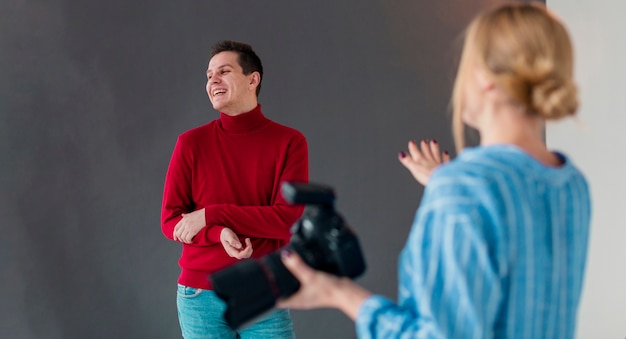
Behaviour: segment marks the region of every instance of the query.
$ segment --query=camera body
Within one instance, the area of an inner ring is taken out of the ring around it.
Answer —
[[[281,262],[280,252],[284,249],[292,250],[299,254],[310,267],[342,277],[356,278],[365,272],[365,261],[356,235],[334,208],[334,189],[323,185],[306,183],[284,182],[281,188],[283,196],[290,204],[305,204],[305,210],[302,216],[291,228],[292,236],[290,243],[284,248],[257,259],[246,259],[213,274],[209,278],[212,282],[214,291],[227,305],[223,318],[231,328],[236,329],[270,309],[275,305],[277,299],[289,297],[300,288],[300,283]]]

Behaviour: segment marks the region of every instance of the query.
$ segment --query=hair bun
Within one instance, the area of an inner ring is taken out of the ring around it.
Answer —
[[[561,76],[554,62],[545,58],[540,58],[530,61],[527,59],[519,58],[513,64],[514,73],[521,88],[526,88],[527,91],[521,101],[527,105],[529,109],[544,118],[555,120],[574,114],[578,108],[577,89],[571,78],[565,79]]]
[[[531,109],[544,118],[554,120],[575,114],[578,108],[577,89],[575,85],[572,81],[564,81],[558,78],[553,74],[549,74],[539,81],[531,85],[530,102],[531,100]]]

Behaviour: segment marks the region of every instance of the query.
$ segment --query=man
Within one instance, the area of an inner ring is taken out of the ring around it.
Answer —
[[[207,276],[242,259],[263,256],[285,245],[290,239],[290,227],[301,215],[303,208],[289,205],[280,194],[280,184],[285,181],[308,181],[308,151],[305,137],[298,131],[271,121],[262,114],[258,99],[263,73],[261,61],[249,45],[232,41],[222,41],[214,45],[208,65],[206,91],[214,109],[220,112],[220,118],[179,135],[165,180],[162,210],[162,231],[167,238],[182,243],[182,253],[179,263],[182,269],[178,281],[177,307],[183,338],[257,338],[261,337],[282,338],[293,338],[293,327],[289,313],[283,310],[272,312],[238,333],[228,327],[222,317],[225,306],[213,291]]]

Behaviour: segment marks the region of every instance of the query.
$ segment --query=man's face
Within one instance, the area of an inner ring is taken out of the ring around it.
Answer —
[[[209,98],[215,110],[231,115],[235,115],[249,111],[256,107],[257,100],[255,91],[258,84],[259,78],[258,72],[253,72],[248,75],[243,74],[243,70],[238,61],[238,55],[236,52],[227,51],[219,53],[212,57],[208,65],[206,90]]]

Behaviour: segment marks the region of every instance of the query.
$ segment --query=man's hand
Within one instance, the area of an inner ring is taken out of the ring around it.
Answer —
[[[238,236],[229,228],[224,228],[220,235],[220,240],[225,250],[229,256],[234,258],[241,259],[249,258],[253,254],[253,249],[251,243],[250,238],[245,238],[245,248],[241,243]]]
[[[202,228],[206,226],[205,214],[205,210],[204,208],[187,214],[183,213],[182,215],[182,219],[178,222],[174,228],[173,235],[174,240],[189,244]]]
[[[422,140],[420,143],[420,147],[413,141],[408,142],[409,156],[403,152],[400,152],[399,157],[400,162],[408,169],[416,180],[421,184],[425,186],[427,183],[433,170],[443,163],[446,163],[450,161],[450,155],[446,152],[440,153],[439,146],[435,140]]]

